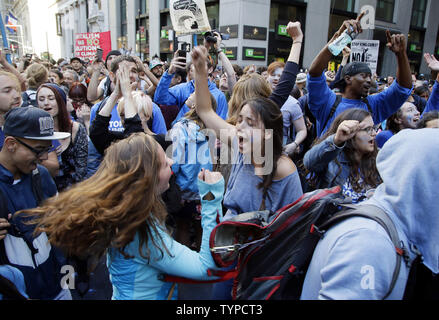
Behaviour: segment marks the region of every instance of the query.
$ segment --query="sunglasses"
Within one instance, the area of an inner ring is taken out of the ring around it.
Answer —
[[[47,154],[53,149],[53,145],[50,146],[46,148],[42,149],[39,150],[32,147],[20,140],[15,137],[14,137],[16,141],[20,143],[20,144],[24,146],[34,153],[37,158],[39,158],[46,154]]]

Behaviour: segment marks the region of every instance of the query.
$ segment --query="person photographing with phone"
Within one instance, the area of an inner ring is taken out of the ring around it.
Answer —
[[[360,22],[365,13],[361,13],[356,20],[346,20],[326,46],[321,51],[314,60],[310,68],[308,77],[309,107],[316,119],[317,135],[322,136],[337,116],[349,108],[361,108],[369,111],[372,115],[375,124],[381,123],[400,108],[410,95],[412,88],[411,72],[408,57],[406,51],[406,39],[403,34],[393,35],[387,30],[387,46],[395,55],[397,59],[397,75],[396,80],[388,90],[376,95],[368,96],[372,80],[372,71],[367,64],[360,62],[351,62],[343,68],[341,79],[333,86],[339,88],[342,94],[342,99],[338,101],[335,93],[327,86],[324,72],[334,55],[342,51],[345,46],[345,42],[338,43],[340,38],[354,38],[363,31]]]
[[[194,80],[171,87],[171,83],[174,76],[178,69],[186,69],[187,65],[185,57],[181,57],[177,51],[174,55],[169,68],[162,76],[158,85],[153,99],[157,104],[169,106],[177,105],[180,110],[175,120],[177,121],[182,118],[185,114],[191,110],[193,106],[185,104],[187,101],[191,94],[195,91]],[[214,97],[217,103],[217,113],[223,120],[227,119],[228,113],[228,104],[225,96],[217,87],[215,83],[209,80],[209,91]],[[211,59],[206,59],[206,63],[208,70],[208,74],[212,73],[214,69],[214,66]],[[190,74],[194,74],[194,68],[192,64],[188,69],[188,73],[190,80],[195,78]]]

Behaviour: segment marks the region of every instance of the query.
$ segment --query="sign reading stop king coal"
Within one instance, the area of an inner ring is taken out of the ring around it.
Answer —
[[[377,69],[379,55],[379,51],[380,41],[378,40],[354,40],[351,44],[351,62],[363,62],[368,64],[373,74],[375,74]]]
[[[111,34],[109,30],[108,32],[90,33],[79,33],[75,34],[75,57],[82,59],[89,58],[90,60],[94,59],[98,48],[103,49],[103,61],[111,50]]]

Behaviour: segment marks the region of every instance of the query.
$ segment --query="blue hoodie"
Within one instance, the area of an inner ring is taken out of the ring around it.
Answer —
[[[175,120],[176,122],[183,117],[190,109],[185,103],[188,98],[195,90],[194,81],[180,84],[170,88],[170,86],[173,75],[165,72],[160,80],[154,95],[154,100],[157,104],[169,106],[177,105],[180,109],[180,111]],[[209,90],[217,102],[217,114],[225,120],[228,115],[228,104],[225,95],[216,87],[215,83],[208,80]]]
[[[424,255],[424,264],[434,273],[439,273],[439,233],[439,206],[437,190],[439,190],[439,171],[436,166],[439,161],[439,129],[422,129],[420,130],[404,130],[390,139],[379,153],[377,159],[377,167],[384,182],[376,190],[373,197],[364,203],[378,206],[386,212],[394,223],[400,238],[410,257],[411,263],[417,255],[413,245]],[[396,251],[385,230],[377,222],[364,218],[356,217],[345,220],[327,231],[323,239],[318,243],[305,279],[301,299],[307,300],[320,299],[355,300],[365,300],[382,299],[388,291],[396,263]],[[402,300],[408,277],[409,267],[403,260],[396,285],[387,300]]]
[[[212,171],[213,167],[211,153],[209,147],[208,138],[194,121],[183,118],[173,125],[169,133],[173,143],[173,153],[172,158],[174,162],[172,169],[176,177],[176,182],[182,190],[182,198],[186,200],[199,200],[198,189],[196,182],[198,179],[198,175],[202,168]]]

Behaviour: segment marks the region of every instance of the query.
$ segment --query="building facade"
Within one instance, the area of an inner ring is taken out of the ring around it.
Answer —
[[[229,34],[230,39],[222,41],[230,60],[242,67],[251,64],[265,66],[275,60],[287,60],[292,40],[286,35],[286,25],[293,20],[300,21],[305,35],[301,62],[304,69],[309,68],[314,58],[324,46],[344,20],[354,18],[364,6],[370,6],[374,8],[376,16],[375,27],[360,34],[359,39],[380,40],[378,74],[384,76],[394,74],[396,70],[396,58],[386,47],[386,31],[406,34],[408,41],[408,53],[412,70],[416,73],[430,73],[422,58],[425,52],[439,54],[439,1],[435,0],[205,0],[206,7],[211,28]],[[164,60],[170,60],[174,52],[181,43],[188,43],[192,46],[202,42],[202,35],[175,38],[170,17],[169,0],[18,0],[14,1],[6,0],[2,3],[9,3],[23,26],[24,46],[38,48],[37,53],[49,50],[53,57],[71,58],[74,54],[75,33],[111,31],[111,49],[119,49],[125,52],[140,55],[142,59],[158,56]],[[43,8],[45,13],[33,14],[39,8]],[[334,66],[342,60],[340,56],[334,59]]]
[[[284,29],[290,20],[300,20],[305,36],[301,62],[304,69],[309,67],[313,60],[345,19],[354,19],[364,6],[372,6],[376,11],[375,29],[366,30],[358,39],[380,40],[378,74],[384,76],[394,74],[396,70],[396,58],[386,47],[386,30],[396,33],[404,33],[408,41],[408,53],[413,73],[430,73],[422,58],[425,52],[439,54],[439,1],[431,0],[205,0],[211,28],[230,34],[230,39],[223,41],[228,55],[232,62],[242,66],[251,64],[266,65],[275,60],[286,60],[292,43]],[[177,44],[172,36],[172,26],[169,14],[169,0],[115,0],[112,8],[117,13],[110,22],[116,34],[118,48],[129,48],[145,57],[157,55],[164,59],[170,60]],[[177,42],[189,42],[193,45],[202,41],[202,36],[179,38]],[[333,60],[336,64],[342,61],[340,57]]]

